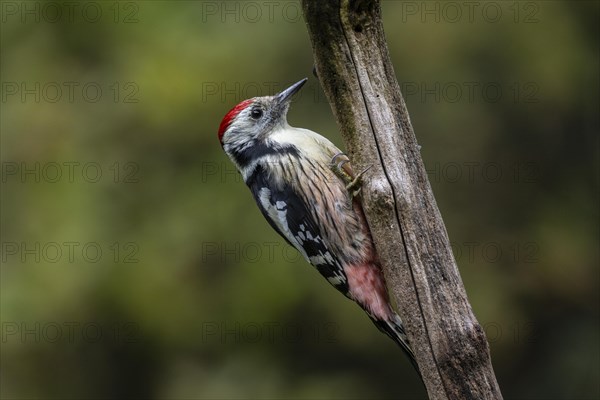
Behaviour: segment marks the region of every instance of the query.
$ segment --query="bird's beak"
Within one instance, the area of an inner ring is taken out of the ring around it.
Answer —
[[[308,78],[305,78],[292,85],[275,96],[276,102],[281,105],[288,103],[294,94],[298,92],[306,82]]]

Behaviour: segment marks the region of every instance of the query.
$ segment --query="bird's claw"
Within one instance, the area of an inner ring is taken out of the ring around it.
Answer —
[[[352,197],[354,197],[360,193],[362,184],[362,179],[363,175],[373,166],[368,166],[359,173],[356,176],[351,182],[346,185],[346,188]]]
[[[351,200],[360,193],[362,182],[362,176],[372,167],[370,166],[366,168],[355,176],[350,168],[344,170],[344,165],[350,162],[349,158],[345,154],[340,152],[333,156],[330,165],[333,172],[344,182],[346,190],[348,191]]]
[[[343,168],[345,164],[349,163],[349,158],[343,153],[341,152],[334,155],[331,160],[330,166],[335,175],[341,179],[344,183],[346,185],[350,184],[354,179],[350,171],[348,171]]]

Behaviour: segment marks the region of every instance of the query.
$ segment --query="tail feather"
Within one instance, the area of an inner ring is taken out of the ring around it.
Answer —
[[[403,325],[402,321],[396,313],[392,313],[391,318],[384,320],[378,319],[371,317],[372,320],[379,330],[386,334],[399,345],[408,357],[410,361],[421,378],[422,379],[421,373],[412,350],[408,341]]]

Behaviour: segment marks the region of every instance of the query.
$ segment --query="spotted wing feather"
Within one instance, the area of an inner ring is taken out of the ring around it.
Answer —
[[[344,294],[348,294],[348,285],[347,278],[339,261],[323,240],[323,236],[311,213],[300,196],[290,185],[276,184],[273,180],[267,179],[267,173],[259,164],[250,178],[246,182],[252,192],[258,206],[264,216],[272,227],[290,244],[294,247],[337,289]]]

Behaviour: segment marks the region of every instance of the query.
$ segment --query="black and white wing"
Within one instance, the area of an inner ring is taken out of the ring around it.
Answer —
[[[337,289],[346,296],[348,292],[348,284],[346,275],[340,262],[324,241],[323,236],[305,201],[290,185],[278,185],[268,178],[266,171],[259,164],[246,182],[253,194],[259,208],[269,223],[287,242],[298,250],[305,258],[311,264]]]

